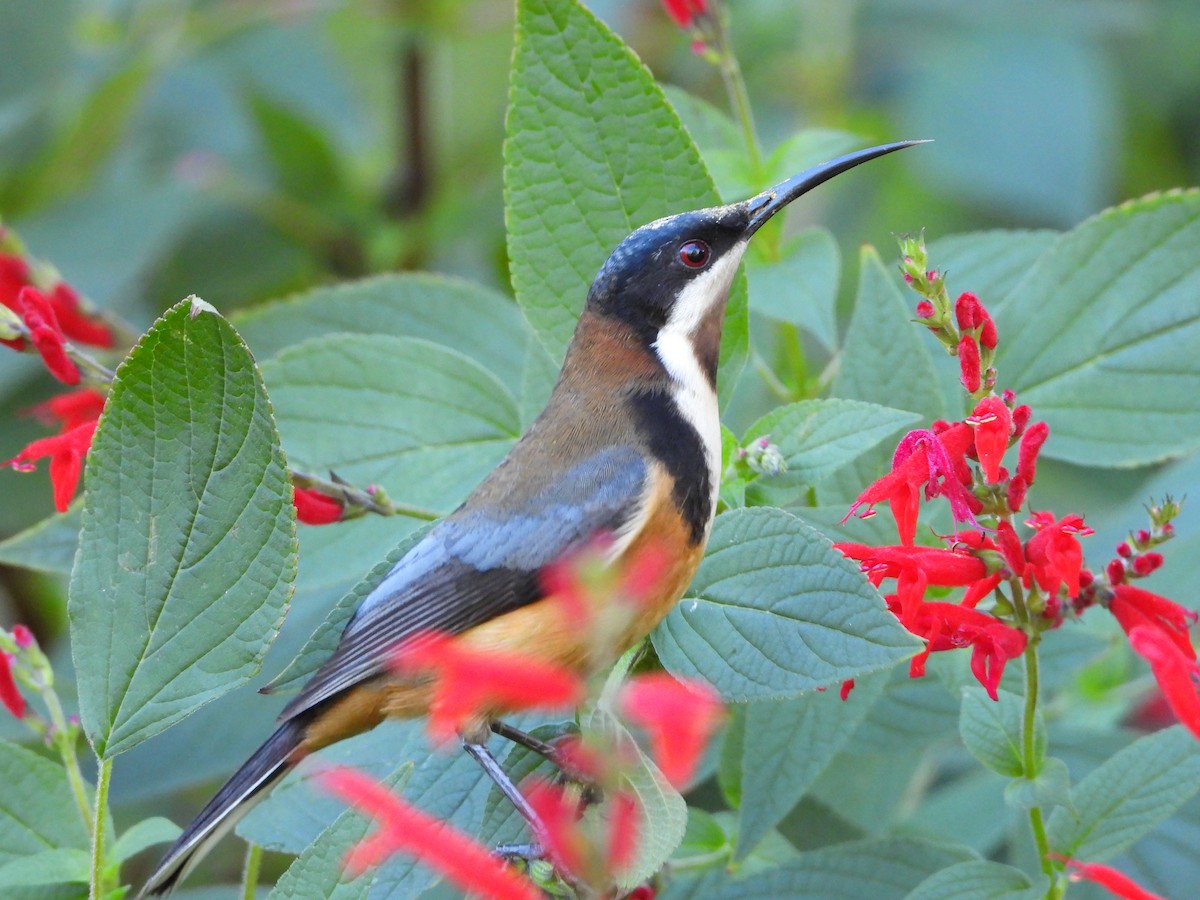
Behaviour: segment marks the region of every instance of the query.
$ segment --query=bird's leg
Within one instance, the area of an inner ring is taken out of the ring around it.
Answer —
[[[501,721],[493,720],[490,724],[490,728],[495,734],[534,752],[556,765],[560,765],[556,748],[551,744]]]
[[[540,818],[485,744],[481,742],[463,738],[462,743],[463,748],[481,767],[529,825],[536,839],[544,843],[545,827]]]
[[[501,721],[493,720],[490,724],[491,730],[496,734],[530,750],[546,759],[560,770],[560,778],[578,784],[581,789],[581,803],[584,807],[600,802],[602,798],[602,790],[594,782],[572,768],[563,758],[557,747]]]

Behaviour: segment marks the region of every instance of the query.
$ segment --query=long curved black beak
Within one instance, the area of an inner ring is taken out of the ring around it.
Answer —
[[[911,140],[891,143],[853,152],[831,160],[809,169],[744,202],[748,206],[749,220],[746,230],[746,237],[751,236],[776,213],[795,199],[836,176],[862,163],[907,147],[929,142],[922,140]]]

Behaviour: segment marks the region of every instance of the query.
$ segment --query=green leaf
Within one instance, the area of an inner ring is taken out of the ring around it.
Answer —
[[[746,709],[745,733],[753,739],[746,740],[741,760],[741,791],[737,837],[736,859],[744,859],[765,835],[775,827],[800,800],[853,733],[882,692],[886,678],[870,678],[858,683],[845,702],[836,691],[814,692],[790,699],[752,703]]]
[[[921,883],[907,896],[906,900],[1002,900],[1037,900],[1047,894],[1048,880],[1045,875],[1039,875],[1036,882],[1018,868],[987,860],[970,860],[953,865],[935,873]]]
[[[893,408],[917,412],[928,420],[945,418],[947,411],[932,353],[940,350],[930,336],[913,323],[915,302],[909,303],[873,248],[865,246],[862,251],[859,289],[832,387],[833,396],[872,402]]]
[[[751,426],[742,444],[747,445],[758,438],[767,437],[779,447],[787,464],[787,471],[769,479],[771,486],[815,484],[884,441],[900,429],[917,421],[918,414],[854,400],[816,399],[801,401],[776,408]]]
[[[604,709],[594,708],[582,724],[583,728],[607,731],[609,739],[606,745],[614,747],[630,747],[635,754],[622,769],[622,786],[634,794],[642,816],[642,821],[649,824],[640,833],[635,857],[629,868],[618,874],[618,887],[629,890],[654,875],[682,842],[687,826],[687,807],[679,792],[675,790],[615,716]]]
[[[393,868],[398,862],[411,869],[412,861],[406,857],[396,857],[352,880],[344,880],[343,861],[346,851],[378,826],[375,821],[350,808],[344,812],[310,845],[297,858],[281,877],[269,895],[272,899],[324,897],[334,900],[364,900],[372,894],[377,882],[387,880],[394,876]],[[400,766],[382,782],[399,794],[413,773],[414,764],[408,761]]]
[[[495,376],[464,355],[429,341],[380,335],[337,334],[291,346],[263,366],[290,463],[296,468],[320,473],[330,470],[356,484],[380,483],[394,500],[449,512],[504,456],[519,435],[520,423],[515,400]]]
[[[859,900],[867,897],[878,900],[904,897],[929,875],[950,865],[970,859],[972,855],[966,849],[907,838],[897,838],[848,843],[801,854],[793,860],[750,877],[735,879],[706,895],[706,900],[773,900],[784,897],[794,900]]]
[[[248,98],[249,110],[270,161],[274,166],[279,186],[285,192],[295,197],[314,202],[345,192],[336,155],[324,132],[298,113],[266,94],[251,89]]]
[[[338,644],[347,623],[360,604],[377,586],[396,563],[424,537],[430,526],[426,526],[408,535],[347,593],[337,602],[291,662],[262,691],[267,694],[297,688],[312,675],[323,662],[331,656]]]
[[[181,828],[168,819],[156,816],[139,821],[121,834],[112,850],[112,857],[119,861],[123,861],[147,848],[155,845],[174,841],[181,832]]]
[[[132,747],[254,675],[283,618],[295,573],[297,543],[287,473],[266,393],[251,356],[237,334],[210,306],[192,297],[169,310],[140,341],[119,369],[88,458],[80,547],[70,586],[71,645],[79,682],[81,721],[97,753],[105,759]]]
[[[840,253],[834,236],[824,228],[811,228],[784,240],[778,259],[767,259],[758,254],[748,255],[746,269],[750,290],[750,310],[775,320],[792,323],[806,329],[827,349],[834,349],[837,344],[836,302],[840,268]]]
[[[66,513],[53,515],[20,532],[0,542],[0,564],[8,565],[56,574],[66,574],[70,572],[79,543],[80,505],[77,501]]]
[[[338,332],[418,338],[442,344],[467,356],[497,376],[513,392],[519,391],[527,355],[524,347],[533,334],[512,298],[470,282],[426,272],[382,275],[313,290],[241,312],[232,318],[241,334],[259,359],[265,359],[305,340]]]
[[[998,229],[953,235],[931,240],[928,247],[930,264],[945,275],[953,297],[964,291],[976,294],[993,316],[997,316],[1015,287],[1033,267],[1040,256],[1050,248],[1061,233],[1049,229],[1035,230]],[[1007,335],[1001,334],[1002,341]]]
[[[504,183],[512,282],[517,298],[533,327],[555,360],[561,360],[592,280],[611,251],[635,228],[669,214],[718,205],[721,200],[696,148],[649,71],[609,29],[575,0],[522,0],[518,4],[516,39],[506,132]],[[737,276],[731,292],[722,342],[719,394],[726,399],[747,355],[745,276]]]
[[[1097,466],[1131,466],[1147,464],[1200,449],[1200,407],[1195,402],[1195,386],[1200,375],[1200,357],[1193,350],[1200,337],[1200,190],[1153,195],[1102,212],[1058,239],[1023,280],[997,319],[1001,339],[996,364],[1003,379],[1010,380],[1021,398],[1049,423],[1052,437],[1042,452],[1060,459]]]
[[[55,848],[86,848],[89,844],[89,837],[61,765],[15,744],[0,741],[0,783],[5,787],[0,792],[0,865]]]
[[[55,848],[41,851],[27,857],[14,859],[0,866],[0,888],[10,888],[51,885],[67,883],[88,883],[90,879],[91,860],[89,851],[73,848]]]
[[[1022,734],[1025,698],[1003,690],[997,692],[998,700],[993,702],[981,688],[964,687],[959,729],[964,744],[974,757],[991,770],[1011,778],[1017,778],[1026,775],[1022,747]],[[1039,771],[1045,754],[1046,742],[1045,727],[1039,713],[1034,730],[1035,772]]]
[[[1075,809],[1074,813],[1065,808],[1057,808],[1050,818],[1048,832],[1052,849],[1065,856],[1099,862],[1109,858],[1132,844],[1164,820],[1200,790],[1200,748],[1194,736],[1181,726],[1174,727],[1142,737],[1095,769],[1078,783],[1072,793]]]
[[[699,151],[706,169],[710,172],[721,197],[732,201],[752,195],[767,186],[754,170],[752,159],[747,151],[744,133],[725,112],[705,100],[672,85],[661,85],[664,95]]]
[[[807,128],[795,133],[780,143],[765,161],[768,183],[773,184],[782,181],[818,164],[849,152],[864,145],[862,136],[848,132],[826,128]]]
[[[654,645],[664,665],[679,676],[704,678],[729,701],[787,697],[816,687],[831,685],[895,663],[914,654],[923,645],[900,625],[855,565],[833,549],[829,540],[782,510],[762,507],[731,511],[717,517],[706,556],[686,596],[653,633]]]
[[[1070,773],[1064,761],[1056,757],[1050,757],[1045,759],[1039,772],[1033,779],[1016,778],[1005,787],[1004,800],[1011,807],[1024,811],[1037,806],[1045,810],[1055,806],[1061,806],[1070,810],[1074,808],[1071,794]]]

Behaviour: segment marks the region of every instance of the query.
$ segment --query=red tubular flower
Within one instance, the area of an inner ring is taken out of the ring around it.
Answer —
[[[41,356],[48,370],[63,383],[70,385],[78,384],[80,380],[79,369],[66,353],[64,336],[54,311],[47,298],[34,288],[27,286],[20,290],[17,297],[17,311],[22,317],[30,332],[30,341]]]
[[[980,559],[969,553],[949,549],[919,546],[890,546],[874,547],[862,544],[845,542],[833,544],[835,548],[851,559],[858,560],[876,585],[885,577],[899,578],[906,570],[917,569],[923,574],[926,584],[938,586],[965,586],[987,577],[986,566]]]
[[[1025,573],[1026,562],[1022,545],[1019,538],[1011,524],[1002,519],[997,526],[997,543],[1006,563],[1014,575],[1021,576]]]
[[[652,755],[659,769],[671,784],[677,787],[685,785],[692,776],[709,738],[724,717],[724,706],[712,687],[697,681],[681,682],[666,673],[653,673],[634,677],[623,686],[617,706],[628,720],[644,729],[649,735]]]
[[[633,862],[637,850],[640,827],[640,809],[634,796],[625,791],[619,791],[612,797],[608,839],[605,861],[605,868],[611,872],[621,872]]]
[[[914,658],[910,666],[910,677],[919,677],[924,674],[925,661],[930,653],[972,646],[971,669],[973,674],[994,701],[998,699],[997,690],[1007,661],[1017,657],[1024,651],[1027,639],[1025,634],[982,612],[955,604],[939,602],[926,602],[919,605],[903,624],[913,633],[927,641],[927,649]]]
[[[10,663],[10,656],[0,651],[0,702],[14,716],[19,719],[24,716],[26,705],[24,697],[21,695],[13,678]]]
[[[295,487],[293,500],[296,511],[297,520],[302,523],[312,525],[319,525],[328,524],[340,521],[344,510],[342,504],[337,500],[315,489]]]
[[[1000,480],[1000,462],[1007,448],[1011,430],[1011,415],[1009,409],[999,397],[989,395],[978,402],[971,416],[967,417],[966,423],[974,428],[974,443],[976,452],[988,483],[994,483]]]
[[[887,501],[892,512],[902,544],[911,545],[915,536],[921,489],[924,484],[925,499],[944,495],[950,504],[955,521],[976,524],[973,511],[979,509],[979,503],[965,487],[972,480],[964,456],[974,440],[970,427],[963,423],[957,423],[936,434],[932,431],[918,430],[908,433],[899,443],[893,457],[892,472],[870,485],[855,501],[842,521],[848,519],[862,504],[872,508],[877,503]]]
[[[86,422],[58,435],[33,441],[15,457],[3,463],[19,471],[30,471],[34,469],[33,461],[45,457],[50,457],[49,473],[53,488],[55,508],[60,512],[66,511],[75,492],[86,455],[95,432],[96,422]]]
[[[1200,738],[1200,696],[1197,692],[1197,679],[1200,675],[1200,668],[1193,653],[1189,656],[1163,631],[1151,625],[1138,625],[1129,632],[1130,646],[1148,661],[1155,679],[1174,714],[1193,734]]]
[[[1055,522],[1052,515],[1039,512],[1030,523],[1040,530],[1027,542],[1025,555],[1029,565],[1026,575],[1026,585],[1033,579],[1047,595],[1057,594],[1060,585],[1065,585],[1069,596],[1073,598],[1078,596],[1080,589],[1080,571],[1082,567],[1082,550],[1076,535],[1092,534],[1092,530],[1084,525],[1083,516],[1067,515],[1061,521]]]
[[[1190,625],[1197,621],[1197,613],[1156,594],[1131,584],[1124,583],[1113,585],[1109,609],[1128,636],[1137,628],[1142,627],[1156,630],[1163,634],[1190,660],[1196,660],[1197,654],[1191,642],[1188,630]]]
[[[115,342],[111,329],[85,312],[79,296],[67,282],[59,282],[51,291],[48,300],[55,313],[63,334],[72,341],[102,348],[112,348]]]
[[[1074,870],[1070,876],[1072,882],[1084,879],[1096,882],[1105,888],[1115,896],[1124,900],[1166,900],[1166,899],[1143,888],[1126,875],[1109,866],[1095,863],[1083,863],[1051,852],[1049,856],[1062,862]]]
[[[690,26],[694,18],[706,12],[706,0],[662,0],[665,10],[682,29]]]
[[[410,805],[365,774],[349,768],[334,768],[317,776],[322,786],[379,823],[379,829],[352,848],[346,855],[345,867],[355,875],[382,862],[398,851],[414,856],[440,873],[449,881],[466,892],[499,900],[538,900],[542,895],[530,882],[507,867],[484,846],[443,822]]]
[[[16,303],[18,295],[21,289],[29,284],[29,268],[25,260],[17,256],[0,253],[0,303],[16,312],[18,309]]]
[[[547,852],[556,867],[579,877],[586,871],[589,854],[588,843],[578,823],[579,806],[577,802],[567,796],[564,787],[539,778],[532,778],[523,790],[526,799],[545,829],[544,837]]]
[[[547,662],[511,653],[472,647],[449,635],[428,632],[405,642],[396,652],[392,665],[402,674],[432,674],[434,678],[429,724],[430,733],[436,740],[444,741],[494,714],[535,709],[566,709],[577,705],[584,696],[584,687],[579,677],[569,670]]]
[[[961,376],[961,383],[966,391],[973,393],[979,390],[982,382],[981,362],[979,346],[974,338],[969,335],[963,335],[958,345],[958,353]]]
[[[1038,455],[1049,434],[1049,426],[1044,422],[1038,422],[1028,427],[1022,436],[1019,449],[1017,473],[1024,480],[1027,485],[1034,483],[1036,472],[1036,464]]]
[[[58,423],[65,432],[84,423],[96,421],[102,413],[106,400],[106,394],[94,389],[84,388],[58,395],[42,403],[29,408],[28,412],[45,424],[50,425]]]

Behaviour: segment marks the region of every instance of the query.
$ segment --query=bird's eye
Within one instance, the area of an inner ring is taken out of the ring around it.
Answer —
[[[709,246],[701,240],[690,240],[681,245],[679,249],[679,258],[688,268],[702,268],[709,262],[711,254]]]

